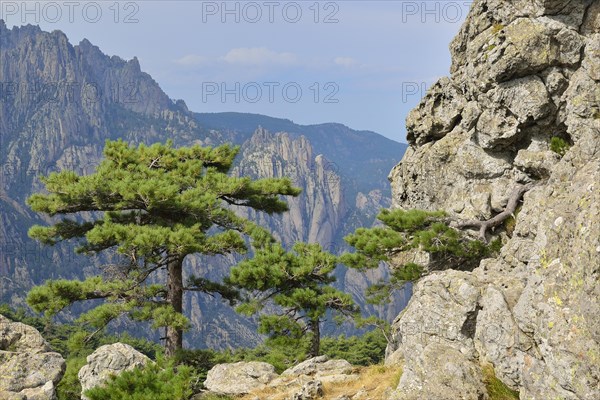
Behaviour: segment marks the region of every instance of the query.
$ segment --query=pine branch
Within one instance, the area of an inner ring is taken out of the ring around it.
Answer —
[[[513,216],[523,195],[534,187],[537,183],[530,183],[525,185],[521,185],[515,188],[508,201],[507,205],[503,211],[495,216],[485,221],[473,220],[459,222],[454,225],[460,229],[470,227],[479,228],[479,238],[483,243],[488,243],[486,236],[487,231],[501,224],[510,217]]]

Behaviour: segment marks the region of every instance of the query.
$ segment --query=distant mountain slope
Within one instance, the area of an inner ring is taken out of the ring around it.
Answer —
[[[184,102],[171,100],[151,77],[142,71],[137,59],[126,61],[116,56],[108,57],[86,39],[74,47],[61,31],[46,32],[32,25],[8,29],[0,19],[0,75],[2,101],[0,105],[0,300],[21,305],[28,288],[51,278],[71,278],[100,273],[99,267],[107,257],[86,257],[74,254],[72,244],[43,247],[26,237],[28,228],[35,223],[49,223],[52,219],[31,213],[24,200],[34,192],[41,190],[39,176],[56,170],[70,169],[80,173],[91,173],[100,159],[105,140],[120,138],[132,143],[152,143],[172,139],[176,146],[195,144],[214,145],[229,142],[242,146],[234,172],[255,176],[291,176],[304,190],[302,196],[294,200],[290,213],[277,217],[252,216],[270,228],[286,245],[298,240],[319,241],[331,251],[338,251],[343,244],[341,238],[359,226],[372,224],[379,208],[389,206],[391,199],[387,173],[403,156],[404,146],[371,132],[357,132],[338,124],[303,126],[264,116],[239,114],[195,114],[189,111]],[[190,294],[186,301],[194,329],[186,335],[187,345],[200,346],[252,345],[259,339],[251,321],[241,317],[215,299]],[[190,257],[186,263],[187,271],[214,276],[222,276],[236,258],[207,259]],[[351,292],[359,294],[366,281],[360,274],[345,274],[340,282]],[[402,299],[393,307],[396,311],[406,302]]]
[[[369,191],[373,186],[373,178],[380,180],[376,184],[384,188],[384,194],[388,196],[387,174],[389,173],[389,162],[398,158],[399,153],[403,155],[408,145],[396,142],[372,131],[359,131],[353,130],[344,125],[336,123],[329,123],[310,125],[299,125],[287,119],[275,118],[258,114],[226,112],[222,113],[196,113],[195,115],[200,125],[216,130],[233,132],[237,135],[248,137],[260,126],[272,132],[286,132],[292,135],[303,135],[307,137],[317,154],[322,154],[329,160],[346,173],[352,176],[358,186],[358,191]]]

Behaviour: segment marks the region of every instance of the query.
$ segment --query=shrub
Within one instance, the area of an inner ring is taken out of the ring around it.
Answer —
[[[191,386],[192,370],[189,366],[181,366],[175,367],[173,362],[158,361],[157,363],[150,363],[143,367],[123,372],[117,376],[112,376],[105,386],[96,387],[86,391],[85,395],[91,400],[187,400],[193,395]]]
[[[322,340],[323,353],[331,358],[337,359],[338,358],[344,359],[355,365],[367,366],[380,363],[384,360],[387,341],[380,330],[373,330],[361,336],[356,336],[346,337],[342,335],[336,338],[327,337]]]
[[[57,386],[57,396],[58,400],[80,400],[82,388],[78,376],[78,372],[86,363],[86,356],[74,356],[76,357],[71,357],[66,360],[66,368],[65,373]]]
[[[551,150],[561,156],[561,157],[564,156],[569,149],[570,148],[570,144],[565,140],[559,137],[555,136],[551,138],[550,147]]]

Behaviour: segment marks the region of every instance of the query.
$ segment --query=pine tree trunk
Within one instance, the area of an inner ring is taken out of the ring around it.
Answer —
[[[312,333],[311,343],[308,355],[309,358],[315,357],[319,355],[320,351],[320,333],[319,318],[310,321],[309,326]]]
[[[168,292],[167,299],[168,303],[172,306],[176,313],[183,313],[183,259],[177,258],[168,263],[168,277],[167,288]],[[176,351],[182,348],[183,338],[183,330],[171,327],[167,327],[165,347],[165,354],[167,357],[171,357],[175,355]]]

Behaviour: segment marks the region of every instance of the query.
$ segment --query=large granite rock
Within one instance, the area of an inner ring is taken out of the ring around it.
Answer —
[[[65,372],[65,362],[60,354],[52,352],[49,345],[35,328],[18,322],[13,322],[1,315],[0,317],[0,399],[31,400],[55,400],[55,388]]]
[[[358,375],[354,373],[354,369],[348,361],[341,359],[335,359],[331,360],[328,356],[322,355],[306,360],[297,365],[286,370],[281,375],[282,378],[289,377],[295,377],[294,381],[298,382],[302,382],[309,378],[312,379],[317,379],[323,383],[336,383],[353,381],[358,379]],[[279,380],[272,382],[271,386],[277,385]],[[291,383],[288,379],[288,385]]]
[[[136,350],[131,345],[120,343],[113,343],[115,344],[105,345],[100,347],[87,357],[87,364],[82,367],[78,373],[78,377],[82,387],[82,399],[86,399],[83,393],[87,390],[102,384],[112,375],[117,375],[127,370],[142,366],[151,361],[148,357]]]
[[[293,375],[313,375],[318,376],[340,374],[349,374],[352,370],[352,366],[348,361],[341,359],[331,360],[327,355],[322,355],[304,361],[286,370],[282,374],[282,376]]]
[[[473,271],[445,271],[433,273],[416,284],[410,304],[393,324],[393,342],[388,348],[387,363],[406,363],[395,398],[482,399],[480,364],[491,363],[497,376],[508,386],[519,391],[521,400],[547,399],[588,400],[600,398],[600,152],[600,1],[537,1],[477,0],[457,37],[451,42],[452,62],[451,76],[439,80],[407,119],[409,147],[403,159],[390,173],[395,207],[446,210],[455,220],[487,219],[501,212],[516,185],[535,182],[536,186],[526,194],[513,232],[500,227],[492,235],[502,238],[504,246],[498,258],[485,260]],[[550,140],[556,135],[572,145],[564,156],[550,151]]]
[[[422,351],[415,353],[416,357],[407,362],[396,392],[388,399],[417,400],[427,399],[444,400],[471,399],[484,400],[488,398],[481,376],[481,370],[479,366],[462,353],[451,346],[439,343],[430,343]]]
[[[326,356],[318,356],[300,363],[284,371],[281,375],[277,375],[273,366],[263,362],[241,362],[215,365],[208,373],[204,385],[209,392],[230,395],[242,395],[266,389],[279,393],[288,399],[313,399],[321,393],[324,384],[333,383],[338,384],[357,380],[359,376],[348,361],[340,359],[331,360]]]
[[[264,362],[236,362],[238,363],[220,364],[215,365],[208,373],[204,385],[209,391],[222,394],[235,395],[247,394],[254,390],[265,388],[267,384],[277,377],[274,366]]]

